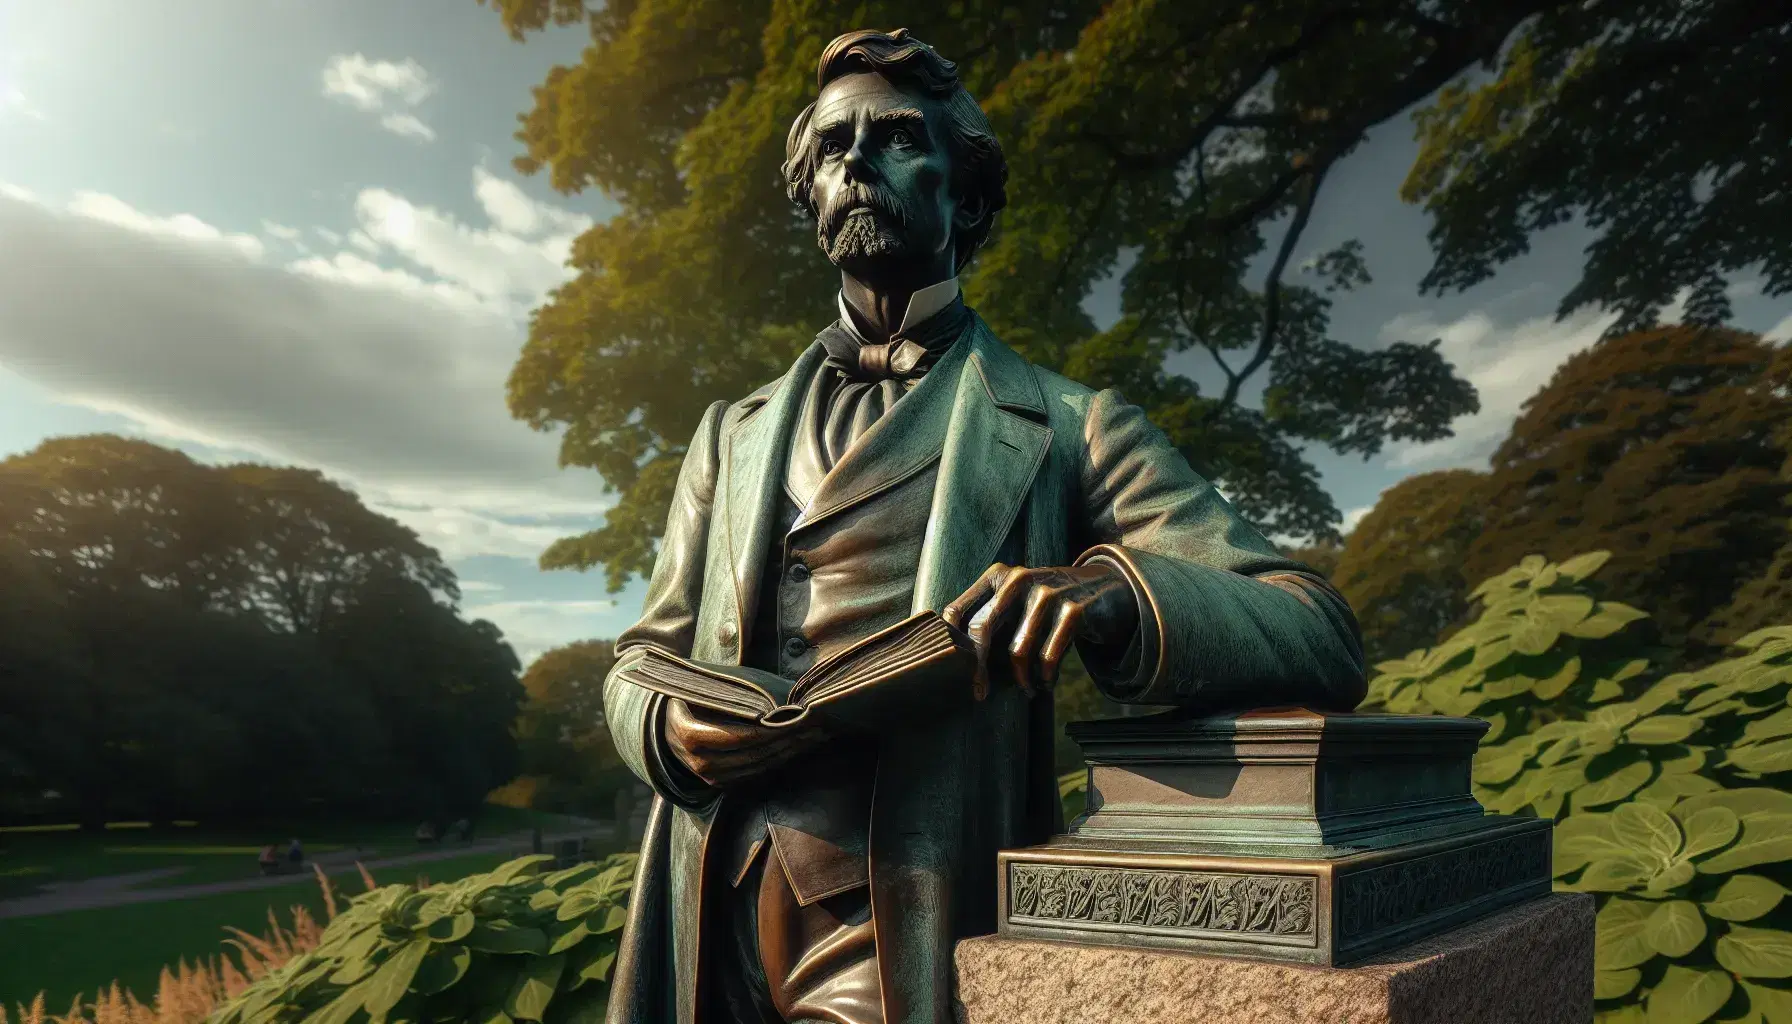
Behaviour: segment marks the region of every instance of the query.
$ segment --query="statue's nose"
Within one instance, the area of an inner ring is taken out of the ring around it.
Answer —
[[[862,140],[855,140],[851,148],[847,151],[842,160],[844,168],[854,180],[866,180],[874,174],[872,164],[862,145]]]

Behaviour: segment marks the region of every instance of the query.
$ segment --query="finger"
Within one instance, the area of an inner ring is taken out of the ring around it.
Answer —
[[[1047,685],[1055,685],[1061,670],[1062,662],[1081,628],[1085,612],[1083,605],[1075,601],[1060,602],[1054,624],[1040,654],[1042,672]]]
[[[1052,587],[1036,586],[1028,594],[1024,614],[1008,646],[1010,664],[1014,679],[1026,695],[1032,697],[1035,689],[1035,655],[1047,631],[1055,617],[1055,609],[1060,603],[1061,590]]]
[[[975,645],[984,684],[984,694],[988,693],[990,652],[1004,645],[1025,608],[1025,603],[1034,584],[1030,571],[1016,569],[1010,571],[997,588],[984,610],[980,620],[972,625],[970,633]]]
[[[1010,571],[1010,567],[1001,563],[996,563],[985,570],[975,583],[946,607],[941,616],[952,627],[962,630],[978,607],[994,593],[1002,578]]]

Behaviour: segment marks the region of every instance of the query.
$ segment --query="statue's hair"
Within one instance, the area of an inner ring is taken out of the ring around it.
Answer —
[[[912,36],[905,27],[889,33],[863,29],[838,36],[824,49],[817,66],[817,90],[846,74],[874,72],[898,85],[914,87],[943,102],[947,117],[947,137],[954,170],[953,187],[961,201],[982,200],[982,218],[955,238],[955,268],[961,272],[989,235],[996,213],[1006,205],[1007,164],[987,117],[959,80],[956,64]],[[815,209],[812,193],[814,176],[819,157],[819,144],[808,132],[815,106],[812,101],[796,118],[788,133],[783,168],[789,200],[813,214]]]

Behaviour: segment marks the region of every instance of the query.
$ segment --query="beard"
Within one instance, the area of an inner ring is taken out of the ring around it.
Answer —
[[[825,208],[818,210],[817,237],[819,246],[835,266],[844,268],[857,264],[911,255],[915,248],[909,232],[917,220],[900,195],[876,185],[854,184],[835,194]]]

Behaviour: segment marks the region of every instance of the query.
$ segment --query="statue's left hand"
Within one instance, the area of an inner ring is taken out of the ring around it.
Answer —
[[[1138,627],[1139,611],[1131,586],[1119,569],[1099,562],[1077,567],[1022,568],[997,563],[941,613],[949,624],[968,632],[977,650],[976,694],[979,700],[988,694],[991,651],[1005,651],[1006,670],[1028,695],[1054,684],[1073,640],[1082,639],[1105,645],[1128,642]]]

